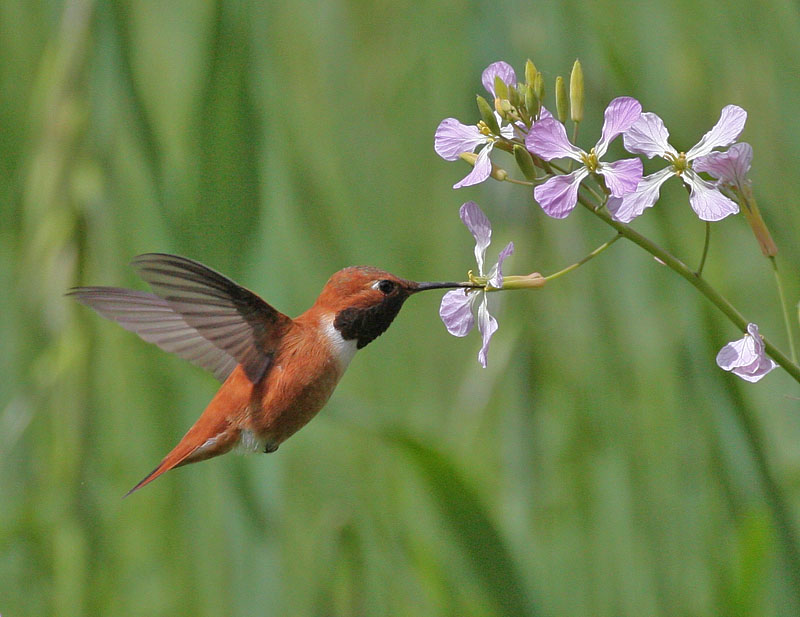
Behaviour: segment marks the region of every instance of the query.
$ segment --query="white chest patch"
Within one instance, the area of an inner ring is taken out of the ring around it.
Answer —
[[[357,350],[357,339],[345,340],[334,326],[334,315],[329,315],[322,318],[323,332],[324,332],[330,344],[333,355],[337,358],[342,372],[347,368],[354,355]]]
[[[245,452],[252,452],[263,451],[265,446],[266,441],[256,436],[254,432],[248,429],[243,429],[240,434],[239,449]]]

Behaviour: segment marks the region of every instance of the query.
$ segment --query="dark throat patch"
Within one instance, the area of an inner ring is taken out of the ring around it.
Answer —
[[[352,307],[340,311],[335,317],[333,325],[345,340],[357,339],[357,348],[360,349],[365,346],[379,336],[387,329],[398,313],[407,296],[398,294],[393,296],[388,296],[379,304],[365,308]]]

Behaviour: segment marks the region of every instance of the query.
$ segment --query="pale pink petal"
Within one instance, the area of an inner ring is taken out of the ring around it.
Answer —
[[[718,221],[732,214],[736,214],[739,210],[738,205],[733,201],[721,193],[715,185],[701,178],[691,169],[686,169],[681,177],[691,190],[689,200],[691,206],[701,220],[710,221]]]
[[[484,257],[491,240],[492,231],[490,222],[479,206],[474,201],[469,201],[461,205],[459,212],[461,219],[472,234],[476,242],[474,251],[479,270],[479,274],[483,276]]]
[[[731,371],[741,378],[753,383],[757,382],[764,376],[778,366],[771,358],[766,357],[762,357],[755,363],[747,367],[741,367],[735,368]]]
[[[765,354],[763,341],[759,334],[757,325],[752,323],[747,326],[747,332],[743,338],[727,344],[721,349],[716,358],[717,365],[724,370],[731,371],[738,376],[750,382],[756,382],[777,366],[774,361]]]
[[[711,130],[706,133],[696,145],[686,152],[686,159],[689,161],[709,153],[715,148],[728,146],[736,140],[744,128],[747,116],[747,111],[735,105],[728,105],[722,109],[720,119]]]
[[[611,101],[604,112],[604,122],[601,137],[595,148],[595,152],[598,158],[604,156],[610,143],[619,135],[630,129],[635,122],[640,118],[642,111],[641,105],[636,99],[629,97],[618,97]]]
[[[534,197],[548,216],[555,218],[565,218],[574,208],[577,202],[577,196],[580,183],[589,173],[584,166],[570,174],[554,176],[544,183],[534,188]]]
[[[739,340],[728,343],[719,351],[716,357],[716,362],[719,367],[726,371],[730,371],[739,366],[743,355],[748,358],[747,363],[751,362],[756,358],[751,349],[747,351],[747,342],[750,337],[746,336]]]
[[[741,142],[732,145],[727,151],[721,152],[715,151],[694,160],[691,167],[698,172],[707,172],[720,182],[740,186],[746,182],[751,165],[753,154],[752,147],[747,143]]]
[[[678,153],[668,142],[669,133],[660,117],[650,112],[644,112],[636,122],[625,132],[623,137],[625,149],[634,154],[643,154],[650,158],[657,156],[665,157],[666,153],[677,157]]]
[[[497,112],[494,112],[498,119],[498,125],[501,125],[500,131],[500,135],[506,139],[513,139],[515,136],[515,127],[512,123],[505,126],[502,126],[502,120]],[[524,123],[520,125],[524,128]]]
[[[526,149],[547,161],[559,158],[571,158],[581,163],[583,151],[569,142],[564,125],[554,118],[538,120],[531,128],[525,140]]]
[[[495,98],[496,97],[495,88],[495,77],[499,76],[506,85],[516,86],[517,80],[514,69],[507,63],[503,61],[499,61],[491,64],[482,72],[482,82],[487,91]]]
[[[439,314],[449,333],[455,336],[461,337],[465,336],[474,327],[474,318],[472,312],[472,303],[477,296],[477,292],[468,293],[466,289],[458,289],[447,292],[443,297],[440,306]]]
[[[487,139],[475,125],[465,125],[454,118],[447,118],[439,124],[435,133],[434,147],[437,154],[446,160],[451,161],[457,160],[462,152],[472,152],[480,145],[486,143]]]
[[[472,170],[460,181],[453,185],[454,189],[475,185],[480,183],[488,179],[491,173],[492,167],[490,156],[494,143],[490,141],[478,154]]]
[[[641,215],[645,209],[653,206],[658,199],[661,185],[673,174],[671,167],[667,167],[648,176],[643,177],[635,191],[624,195],[621,199],[609,199],[607,206],[614,219],[626,223]]]
[[[637,158],[629,158],[616,161],[609,163],[602,163],[598,171],[604,177],[606,185],[613,197],[620,197],[637,189],[638,184],[642,179],[643,165],[641,160]]]
[[[755,353],[759,355],[763,355],[765,351],[765,348],[763,340],[760,335],[759,330],[757,324],[753,323],[749,323],[747,327],[747,331],[753,338],[753,348]]]
[[[489,285],[498,289],[502,287],[503,283],[502,265],[506,258],[513,253],[514,249],[513,242],[509,242],[507,246],[500,252],[497,263],[492,268],[487,278]]]
[[[485,369],[487,365],[487,359],[488,349],[491,337],[498,328],[498,324],[495,318],[488,312],[488,300],[487,295],[484,291],[483,296],[483,300],[479,306],[478,311],[478,328],[482,337],[482,346],[479,352],[478,357],[480,363]]]

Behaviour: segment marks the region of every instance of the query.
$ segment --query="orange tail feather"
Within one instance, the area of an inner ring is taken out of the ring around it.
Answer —
[[[242,414],[250,398],[252,385],[239,365],[217,393],[198,420],[159,465],[127,493],[126,497],[154,480],[164,473],[179,466],[204,460],[227,452],[233,448],[239,440]]]
[[[184,446],[185,437],[161,462],[157,467],[146,476],[137,484],[125,494],[123,498],[128,496],[139,489],[150,483],[164,473],[174,468],[184,462],[190,456],[197,446],[189,447]]]

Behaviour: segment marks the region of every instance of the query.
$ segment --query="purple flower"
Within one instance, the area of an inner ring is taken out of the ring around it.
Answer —
[[[471,153],[483,146],[478,154],[471,172],[452,187],[455,189],[480,183],[486,180],[491,174],[492,166],[490,155],[497,139],[502,138],[510,140],[514,137],[514,129],[512,125],[502,126],[503,120],[496,111],[495,115],[502,137],[493,136],[487,128],[480,125],[466,125],[454,118],[445,118],[436,129],[434,146],[436,153],[446,160],[450,161],[459,160],[461,153]],[[507,62],[499,61],[489,65],[482,73],[482,82],[487,91],[495,98],[495,80],[497,76],[510,87],[515,87],[517,82],[516,75],[513,68]]]
[[[746,111],[736,105],[728,105],[723,109],[719,120],[711,130],[707,132],[697,144],[685,153],[676,151],[667,141],[669,134],[661,118],[651,112],[643,113],[640,118],[624,135],[625,148],[632,153],[644,154],[649,158],[660,156],[669,162],[670,166],[643,178],[635,191],[619,199],[609,199],[608,207],[614,219],[627,223],[642,214],[645,209],[653,206],[659,196],[661,185],[673,175],[680,177],[690,190],[689,203],[701,220],[716,221],[738,212],[737,204],[722,194],[714,184],[701,178],[691,163],[710,154],[714,148],[727,146],[733,143],[743,130],[747,115]]]
[[[436,153],[446,160],[451,161],[458,160],[463,152],[474,152],[478,147],[483,146],[478,154],[472,170],[461,180],[452,187],[459,188],[476,184],[484,181],[490,176],[492,168],[490,154],[498,137],[491,134],[486,128],[482,129],[475,125],[465,125],[454,118],[445,118],[436,129],[434,146]],[[511,124],[502,128],[502,118],[495,112],[502,138],[511,139],[514,135],[514,128]]]
[[[743,338],[729,343],[722,348],[716,358],[716,362],[722,370],[730,371],[749,382],[756,382],[776,367],[776,363],[766,355],[763,341],[760,335],[756,324],[750,323]]]
[[[577,202],[579,185],[591,172],[602,175],[613,199],[635,190],[642,176],[642,162],[638,159],[625,159],[609,163],[599,161],[605,154],[611,141],[631,127],[641,115],[641,104],[631,97],[620,97],[611,101],[605,111],[601,138],[589,153],[573,145],[569,141],[563,124],[553,118],[543,119],[533,125],[526,138],[526,148],[546,161],[561,158],[570,158],[582,164],[577,170],[565,175],[554,176],[534,189],[534,198],[548,215],[555,218],[564,218],[573,210]]]
[[[489,313],[486,290],[464,289],[457,289],[445,293],[440,306],[440,316],[448,331],[455,336],[462,337],[467,335],[474,325],[473,306],[480,296],[481,302],[477,310],[478,320],[478,328],[482,337],[482,346],[478,355],[479,361],[484,368],[487,366],[487,355],[490,339],[498,327],[496,319]],[[484,281],[488,287],[498,289],[503,286],[502,263],[514,250],[512,241],[500,252],[497,263],[493,265],[486,275],[484,268],[484,257],[491,240],[491,225],[487,217],[475,202],[470,201],[463,204],[460,209],[460,217],[475,238],[476,244],[474,251],[479,271],[479,280]]]
[[[743,142],[732,145],[727,151],[721,152],[716,151],[697,158],[692,165],[693,169],[698,172],[706,172],[718,180],[717,185],[723,185],[728,184],[740,188],[748,183],[747,175],[750,169],[753,155],[752,147],[748,143]]]

